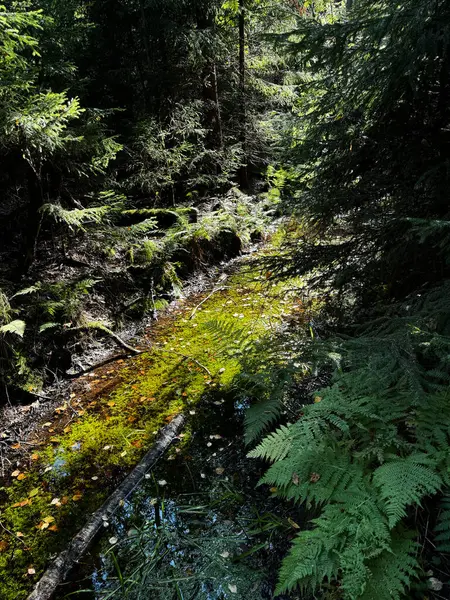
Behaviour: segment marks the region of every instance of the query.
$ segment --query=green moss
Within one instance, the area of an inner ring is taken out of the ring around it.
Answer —
[[[249,268],[245,268],[227,281],[227,288],[214,294],[194,312],[195,302],[186,305],[172,318],[165,318],[156,326],[152,351],[127,362],[121,372],[121,382],[110,391],[97,397],[74,397],[71,402],[74,419],[69,426],[55,431],[50,441],[38,451],[39,456],[22,481],[14,480],[10,486],[2,489],[1,523],[11,533],[0,531],[0,540],[9,546],[0,554],[0,597],[5,600],[21,600],[45,567],[50,554],[60,551],[84,521],[85,516],[97,508],[108,494],[151,445],[157,431],[180,411],[188,412],[209,392],[225,393],[240,368],[240,344],[224,349],[219,328],[211,326],[212,322],[223,323],[248,339],[255,339],[280,323],[294,303],[286,293],[286,285],[267,283],[265,275]],[[41,527],[47,517],[58,530]],[[36,575],[26,575],[29,567],[35,568]],[[12,506],[27,499],[25,506]],[[23,533],[23,538],[13,538],[17,532]],[[184,440],[185,444],[189,438],[189,431]]]

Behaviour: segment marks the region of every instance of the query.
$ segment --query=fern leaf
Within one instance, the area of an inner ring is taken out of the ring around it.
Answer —
[[[386,509],[389,519],[390,526],[394,527],[406,514],[406,506],[413,504],[419,504],[424,496],[435,493],[441,488],[443,483],[441,478],[433,468],[433,462],[426,454],[414,454],[403,458],[395,458],[376,469],[373,476],[373,482],[380,490],[381,497],[386,503]]]

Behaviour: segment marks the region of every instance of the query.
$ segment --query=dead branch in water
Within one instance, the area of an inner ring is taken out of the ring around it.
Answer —
[[[72,540],[67,549],[60,554],[46,571],[27,600],[51,600],[59,585],[63,583],[70,571],[86,552],[103,526],[113,515],[121,504],[136,488],[150,469],[154,466],[156,462],[166,451],[184,426],[186,420],[184,415],[180,414],[173,419],[171,423],[163,428],[155,444],[134,469],[103,505],[100,509],[95,512],[85,525]]]

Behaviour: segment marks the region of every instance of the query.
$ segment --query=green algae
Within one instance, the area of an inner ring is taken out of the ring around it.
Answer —
[[[181,307],[175,315],[165,318],[154,328],[151,351],[129,361],[121,368],[118,380],[94,397],[80,395],[69,399],[61,410],[72,415],[68,426],[60,425],[37,451],[38,459],[29,463],[29,468],[23,470],[26,477],[20,481],[16,477],[9,486],[1,488],[0,545],[0,597],[5,600],[25,598],[33,583],[38,579],[51,556],[60,551],[83,523],[87,514],[95,510],[151,445],[158,430],[180,412],[193,413],[198,402],[210,391],[225,395],[232,381],[240,369],[240,343],[224,352],[220,332],[220,324],[251,341],[278,327],[294,305],[295,292],[288,292],[293,286],[292,282],[273,284],[254,266],[247,265],[227,280],[225,285],[199,306],[202,297]],[[103,379],[108,379],[108,375],[98,375]]]

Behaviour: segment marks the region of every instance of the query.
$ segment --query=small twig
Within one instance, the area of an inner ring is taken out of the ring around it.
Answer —
[[[10,535],[16,540],[21,542],[26,548],[27,546],[26,542],[19,537],[4,526],[0,520],[0,527],[6,532]]]
[[[216,293],[220,291],[222,291],[228,288],[230,286],[221,286],[217,288],[214,288],[212,292],[201,301],[194,309],[191,314],[188,320],[192,320],[196,313],[199,308]]]
[[[6,384],[5,385],[5,389],[7,401],[8,405],[12,408],[12,406],[9,395],[8,390],[8,388]]]
[[[187,355],[174,351],[173,352],[173,353],[182,357],[186,360],[190,360],[197,364],[200,367],[207,372],[210,377],[214,377],[213,376],[206,366],[202,364],[197,360],[194,357]]]
[[[77,333],[83,331],[96,330],[108,335],[110,337],[120,346],[132,353],[136,355],[140,355],[144,352],[128,344],[121,338],[111,330],[107,327],[101,323],[92,322],[85,325],[70,328],[65,330],[65,333],[68,334]]]

